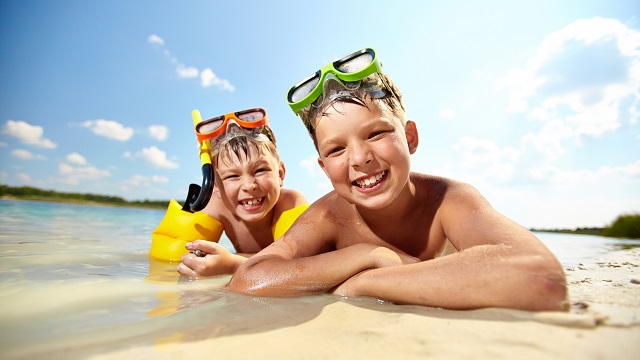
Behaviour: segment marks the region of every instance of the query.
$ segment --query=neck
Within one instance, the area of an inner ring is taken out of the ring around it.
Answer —
[[[389,226],[385,224],[388,224],[398,223],[398,219],[404,219],[408,214],[413,212],[413,209],[416,204],[415,200],[416,194],[416,189],[410,175],[405,185],[399,194],[389,206],[381,209],[371,209],[355,206],[355,210],[364,221],[373,227],[377,227],[378,225]]]

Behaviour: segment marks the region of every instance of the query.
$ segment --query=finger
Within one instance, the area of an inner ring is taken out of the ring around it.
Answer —
[[[196,275],[195,271],[194,271],[186,265],[184,263],[180,263],[176,268],[177,272],[184,276],[186,276],[190,278],[194,278]]]
[[[202,240],[196,240],[194,241],[186,244],[185,247],[188,250],[193,252],[194,251],[199,250],[203,252],[209,254],[209,253],[213,253],[215,254],[217,249],[219,245],[215,242]]]
[[[182,260],[182,264],[191,270],[195,273],[197,273],[202,266],[204,259],[204,257],[199,257],[196,255],[192,253],[188,253],[184,255],[183,255],[181,259]]]

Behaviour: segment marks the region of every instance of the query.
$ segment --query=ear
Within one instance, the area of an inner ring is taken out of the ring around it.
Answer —
[[[219,177],[217,173],[218,172],[214,172],[215,180],[214,178],[213,187],[213,194],[214,194],[220,199],[221,199],[221,195],[220,190],[218,183]]]
[[[408,120],[405,126],[405,134],[407,141],[410,153],[411,154],[415,153],[417,149],[419,141],[418,132],[417,127],[415,122],[411,120]]]
[[[324,163],[320,157],[318,157],[317,161],[319,165],[327,177],[328,177],[328,175],[326,169],[324,165]]]
[[[284,163],[285,162],[280,161],[279,164],[279,170],[278,168],[280,183],[280,187],[282,187],[284,183],[285,173],[286,175],[286,169]]]

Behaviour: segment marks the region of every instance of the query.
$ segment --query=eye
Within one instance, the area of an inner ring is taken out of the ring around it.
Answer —
[[[336,156],[341,154],[345,149],[344,147],[340,146],[330,149],[325,156]]]
[[[225,180],[231,180],[238,179],[239,177],[238,175],[232,174],[228,174],[230,175],[226,175],[222,176],[222,179]]]
[[[381,136],[390,131],[386,130],[377,130],[370,133],[368,139],[373,139]]]

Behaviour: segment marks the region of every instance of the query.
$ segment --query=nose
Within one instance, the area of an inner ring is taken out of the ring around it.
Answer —
[[[245,191],[249,191],[253,190],[257,187],[257,183],[254,177],[252,176],[244,176],[242,180],[242,189]]]
[[[359,144],[351,147],[351,155],[350,157],[352,167],[360,167],[371,163],[373,159],[373,155],[369,147],[365,144]]]

